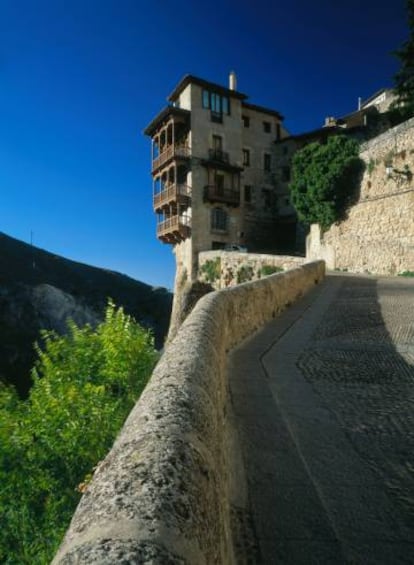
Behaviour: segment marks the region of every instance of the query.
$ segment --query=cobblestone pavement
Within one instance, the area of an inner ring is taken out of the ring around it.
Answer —
[[[230,358],[230,385],[233,405],[245,469],[248,497],[247,505],[258,549],[247,561],[239,552],[240,563],[326,564],[335,563],[370,565],[414,563],[414,281],[409,279],[330,275],[325,282],[242,345]]]

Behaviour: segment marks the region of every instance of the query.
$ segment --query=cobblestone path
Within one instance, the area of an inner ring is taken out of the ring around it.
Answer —
[[[412,279],[332,275],[321,285],[236,350],[230,359],[230,383],[237,429],[242,451],[247,489],[244,505],[252,525],[248,548],[240,540],[238,559],[242,563],[395,565],[414,563],[414,283]]]

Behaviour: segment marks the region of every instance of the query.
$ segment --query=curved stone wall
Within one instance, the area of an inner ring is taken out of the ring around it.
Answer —
[[[230,526],[229,493],[232,480],[227,430],[231,408],[227,391],[226,353],[325,277],[325,264],[318,261],[290,271],[270,276],[264,279],[207,295],[200,300],[159,362],[146,389],[128,418],[110,453],[100,464],[76,511],[61,547],[53,564],[94,564],[133,563],[210,565],[215,563],[232,564],[234,560]]]

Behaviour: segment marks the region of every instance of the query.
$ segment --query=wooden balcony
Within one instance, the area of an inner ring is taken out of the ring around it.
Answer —
[[[191,188],[185,184],[171,184],[161,191],[153,196],[153,206],[155,211],[159,210],[173,203],[185,205],[189,206],[190,202]]]
[[[185,159],[190,157],[190,150],[188,146],[184,145],[170,145],[162,151],[160,155],[153,160],[152,165],[152,171],[153,173],[157,171],[172,159],[177,158]]]
[[[240,192],[237,190],[222,188],[216,185],[208,185],[204,187],[204,202],[221,203],[236,207],[240,205]]]
[[[190,220],[191,219],[176,215],[169,218],[157,224],[157,237],[165,243],[175,244],[180,242],[190,236]]]

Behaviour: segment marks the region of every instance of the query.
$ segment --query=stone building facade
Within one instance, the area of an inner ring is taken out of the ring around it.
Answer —
[[[196,281],[198,274],[198,256],[200,252],[232,246],[245,246],[251,251],[275,251],[277,247],[276,227],[282,221],[295,223],[296,217],[293,209],[286,207],[287,186],[281,191],[276,179],[276,166],[274,153],[275,141],[289,135],[283,126],[283,118],[278,111],[248,103],[246,94],[237,91],[235,74],[231,72],[229,87],[224,87],[190,75],[183,78],[168,98],[169,105],[160,112],[144,130],[152,140],[153,205],[157,216],[157,236],[161,241],[173,245],[177,266],[176,276],[179,281]]]

